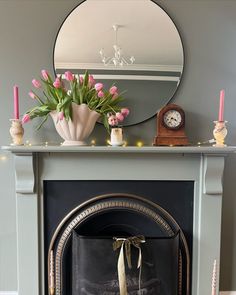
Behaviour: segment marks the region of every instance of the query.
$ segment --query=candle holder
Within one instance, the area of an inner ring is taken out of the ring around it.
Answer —
[[[12,141],[11,145],[23,145],[23,140],[24,130],[22,126],[21,120],[17,119],[10,119],[11,123],[10,132],[11,138],[12,136]]]
[[[216,143],[212,146],[219,147],[224,147],[227,145],[224,142],[224,140],[227,134],[227,130],[226,125],[227,121],[214,121],[215,125],[215,127],[213,131],[214,139],[215,137]]]
[[[118,127],[119,128],[112,128],[111,130],[110,141],[110,145],[115,146],[119,146],[123,145],[124,141],[123,140],[123,132],[122,128]]]

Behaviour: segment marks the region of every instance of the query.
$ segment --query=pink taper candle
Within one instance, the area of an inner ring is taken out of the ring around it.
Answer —
[[[218,295],[216,294],[217,284],[217,263],[215,259],[214,261],[213,267],[212,280],[212,288],[211,295]]]
[[[226,91],[222,90],[220,92],[220,97],[219,112],[219,116],[218,121],[224,121],[224,102],[225,92]]]
[[[14,119],[17,119],[18,121],[19,117],[19,99],[18,90],[18,86],[15,85],[14,88]]]

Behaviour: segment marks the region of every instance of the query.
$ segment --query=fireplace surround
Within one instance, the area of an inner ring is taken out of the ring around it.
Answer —
[[[119,147],[115,148],[107,147],[62,147],[58,146],[46,147],[39,146],[23,147],[3,147],[13,153],[15,158],[16,186],[17,216],[18,295],[27,295],[34,294],[38,295],[45,294],[45,274],[47,270],[44,264],[44,230],[43,225],[44,215],[43,198],[43,181],[111,180],[158,181],[190,181],[194,183],[194,196],[192,254],[192,263],[191,270],[192,274],[191,295],[211,294],[211,280],[213,262],[216,258],[219,265],[220,261],[220,242],[222,195],[222,178],[224,167],[224,157],[229,153],[236,152],[234,147],[217,148],[213,147]]]

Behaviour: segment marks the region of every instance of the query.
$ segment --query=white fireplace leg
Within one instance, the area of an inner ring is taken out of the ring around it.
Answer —
[[[21,155],[15,155],[16,179],[16,208],[17,216],[16,214],[17,228],[17,271],[18,291],[18,295],[39,295],[39,268],[38,257],[39,253],[38,240],[38,198],[36,193],[34,193],[34,180],[33,157],[32,153]]]
[[[216,259],[218,268],[220,264],[220,250],[221,228],[222,193],[223,192],[222,183],[222,179],[224,168],[224,156],[214,156],[206,155],[202,157],[200,181],[202,181],[199,202],[199,213],[198,242],[197,240],[198,247],[197,251],[198,255],[197,264],[197,287],[192,289],[196,290],[192,295],[203,294],[211,295],[212,279],[212,272],[214,260]],[[219,294],[219,268],[217,271],[217,281],[216,294]]]

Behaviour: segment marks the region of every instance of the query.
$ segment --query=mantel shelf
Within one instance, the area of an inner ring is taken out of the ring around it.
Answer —
[[[205,146],[198,147],[200,146],[166,147],[146,146],[140,147],[132,146],[122,147],[100,146],[57,146],[55,145],[51,146],[33,145],[31,146],[1,146],[2,150],[11,152],[15,154],[36,153],[125,153],[134,153],[149,154],[153,153],[157,154],[161,153],[174,154],[227,154],[236,152],[236,146],[228,146],[220,148],[220,147]]]

